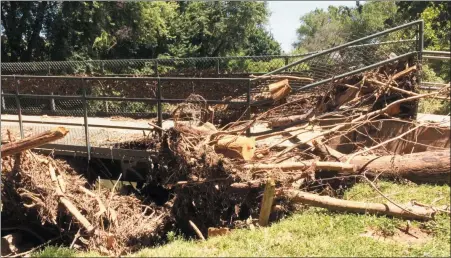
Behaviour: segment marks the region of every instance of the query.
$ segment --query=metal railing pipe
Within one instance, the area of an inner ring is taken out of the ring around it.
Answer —
[[[277,69],[265,74],[265,75],[269,75],[274,74],[304,62],[314,58],[318,56],[326,54],[331,53],[344,48],[355,44],[364,41],[375,38],[379,36],[387,34],[394,31],[409,27],[413,25],[422,23],[423,21],[421,20],[417,20],[419,21],[415,21],[402,25],[392,28],[388,29],[384,31],[367,36],[335,47],[325,50],[319,52],[308,56],[281,68]],[[257,79],[259,78],[254,78]]]

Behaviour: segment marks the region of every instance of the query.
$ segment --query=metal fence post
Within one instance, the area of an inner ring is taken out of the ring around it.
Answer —
[[[247,109],[246,116],[248,121],[252,120],[251,119],[251,81],[249,78],[248,82],[247,91]],[[249,127],[246,131],[246,135],[249,137],[251,132]]]
[[[418,39],[419,40],[418,45],[418,51],[419,57],[418,55],[419,61],[421,64],[422,62],[422,56],[424,48],[424,21],[422,21],[417,25],[419,26]]]
[[[156,60],[155,67],[156,76],[159,77],[159,73],[158,69],[159,65],[158,64],[158,60]]]
[[[101,62],[101,72],[103,76],[105,73],[104,66],[104,62]]]
[[[51,111],[53,114],[56,110],[55,99],[53,98],[50,99],[50,105]],[[54,93],[52,92],[49,94],[54,95]]]
[[[421,85],[422,77],[423,54],[424,46],[424,22],[422,19],[418,25],[418,56],[419,68],[417,71],[417,85]],[[419,106],[419,102],[417,99],[416,101],[413,120],[414,119],[416,119],[418,111]]]
[[[162,100],[161,85],[160,78],[158,78],[157,81],[157,117],[158,121],[157,122],[158,126],[162,127],[162,121],[163,123],[162,114]]]
[[[55,104],[55,100],[56,99],[52,98],[50,100],[50,107],[52,115],[54,113],[56,109]],[[48,71],[47,75],[50,76],[51,74],[51,67],[49,64]],[[54,95],[54,93],[52,92],[49,94]],[[49,84],[47,84],[47,87],[49,87]]]
[[[22,112],[20,100],[19,95],[19,82],[16,82],[16,78],[14,74],[13,81],[14,85],[15,84],[15,94],[16,103],[18,111],[18,115],[20,132],[21,139],[24,138],[23,124],[22,119]]]
[[[4,112],[6,109],[5,99],[3,95],[4,91],[3,93],[3,90],[1,90],[1,96],[2,94],[1,99],[1,107]]]
[[[88,105],[86,97],[86,86],[84,78],[80,79],[82,80],[83,100],[84,119],[85,134],[86,148],[87,146],[88,163],[90,160],[90,143],[89,134],[88,115]]]
[[[220,73],[220,61],[218,58],[217,60],[216,66],[217,70],[217,75],[221,74]]]

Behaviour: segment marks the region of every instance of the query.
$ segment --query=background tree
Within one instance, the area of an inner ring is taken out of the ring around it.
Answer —
[[[261,2],[119,2],[16,2],[1,2],[2,61],[75,60],[125,58],[155,58],[161,55],[184,57],[195,56],[223,56],[233,54],[280,54],[280,46],[263,27],[269,15],[266,4]]]

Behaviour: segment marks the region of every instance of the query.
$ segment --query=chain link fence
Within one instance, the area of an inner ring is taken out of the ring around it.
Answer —
[[[214,57],[192,58],[171,58],[149,59],[129,59],[107,60],[69,61],[24,62],[10,63],[1,63],[1,69],[3,75],[78,75],[101,76],[109,75],[124,76],[177,77],[219,77],[255,73],[255,74],[268,72],[281,67],[301,57],[307,56],[308,54],[303,55],[271,56]]]
[[[422,21],[416,21],[352,41],[345,44],[304,57],[288,65],[265,74],[265,75],[278,74],[288,74],[311,79],[294,86],[297,90],[301,89],[304,90],[317,85],[323,84],[335,78],[342,77],[368,69],[369,67],[378,65],[383,62],[392,59],[394,62],[396,58],[406,56],[417,58],[421,54],[422,48]]]

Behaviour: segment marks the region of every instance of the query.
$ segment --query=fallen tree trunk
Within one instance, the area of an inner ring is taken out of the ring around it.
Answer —
[[[414,153],[405,155],[374,156],[357,156],[352,158],[349,163],[355,165],[356,165],[358,171],[364,169],[370,173],[375,175],[380,174],[380,177],[387,178],[394,178],[399,177],[404,178],[416,183],[432,183],[437,184],[450,183],[450,150],[443,150],[441,151],[430,151]]]
[[[431,151],[400,155],[374,156],[376,155],[362,156],[354,156],[348,163],[342,162],[319,162],[312,160],[308,160],[301,162],[291,162],[275,164],[262,164],[246,165],[245,168],[256,168],[263,169],[280,168],[283,170],[304,170],[315,163],[318,170],[336,171],[340,175],[350,175],[364,172],[365,170],[367,175],[390,179],[399,178],[404,178],[416,183],[450,184],[450,174],[451,176],[450,153],[449,149],[440,151]],[[346,160],[348,156],[340,157],[342,161]]]
[[[420,206],[412,206],[400,208],[393,204],[389,203],[370,203],[338,199],[327,196],[322,196],[301,191],[295,190],[288,190],[283,193],[283,195],[289,198],[292,202],[306,204],[317,207],[325,208],[330,210],[360,213],[367,214],[383,214],[406,219],[427,220],[431,219],[435,213],[434,209]]]
[[[24,151],[30,149],[32,149],[57,140],[62,138],[69,132],[66,128],[62,127],[57,127],[59,128],[52,129],[37,135],[32,136],[22,139],[18,141],[12,142],[1,146],[1,153],[2,157],[10,156]]]

